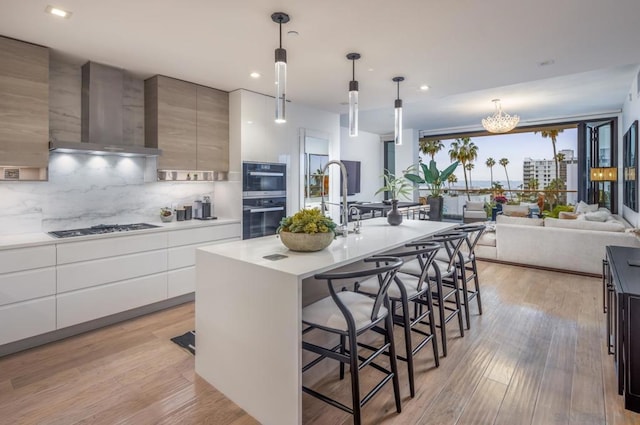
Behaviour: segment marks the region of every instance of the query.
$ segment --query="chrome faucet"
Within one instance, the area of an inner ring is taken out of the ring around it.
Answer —
[[[357,213],[355,225],[354,223],[354,233],[359,234],[361,226],[360,222],[361,218],[361,212],[359,208],[355,206],[351,206],[350,208],[349,206],[349,215],[350,217],[353,210]]]
[[[322,178],[321,182],[324,182],[325,173],[329,166],[333,164],[337,165],[340,167],[342,178],[342,192],[343,196],[341,210],[342,221],[341,225],[336,228],[336,234],[340,234],[344,237],[346,237],[348,233],[348,217],[347,194],[347,173],[345,165],[341,161],[335,160],[331,160],[322,168]],[[321,211],[324,216],[325,213],[324,186],[323,183],[321,186]]]

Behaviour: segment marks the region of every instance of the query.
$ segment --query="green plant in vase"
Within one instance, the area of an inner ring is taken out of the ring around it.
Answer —
[[[412,184],[408,180],[403,177],[397,177],[386,169],[384,176],[383,174],[384,184],[375,194],[377,195],[382,192],[388,192],[391,198],[392,210],[387,213],[387,220],[390,225],[398,225],[402,223],[402,215],[397,208],[399,196],[401,196],[408,199],[413,190]]]
[[[448,179],[459,165],[459,161],[454,162],[442,171],[438,170],[435,160],[431,160],[428,166],[421,161],[417,166],[413,165],[404,171],[404,177],[415,184],[421,185],[426,185],[431,194],[427,198],[430,209],[429,214],[430,219],[440,221],[442,218],[443,207],[444,203],[442,198],[443,192],[443,186]]]

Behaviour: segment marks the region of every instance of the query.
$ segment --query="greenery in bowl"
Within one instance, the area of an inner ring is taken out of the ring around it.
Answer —
[[[319,210],[314,208],[315,209],[303,209],[299,211],[292,216],[283,218],[280,223],[277,232],[305,233],[309,234],[335,232],[336,224],[330,217],[323,216]]]

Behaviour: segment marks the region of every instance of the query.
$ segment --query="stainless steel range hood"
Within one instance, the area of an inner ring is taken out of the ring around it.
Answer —
[[[54,140],[50,142],[50,150],[61,152],[99,154],[100,155],[141,156],[161,156],[161,150],[126,143],[123,134],[123,110],[124,72],[120,69],[88,61],[82,68],[81,129],[82,142],[58,141]]]

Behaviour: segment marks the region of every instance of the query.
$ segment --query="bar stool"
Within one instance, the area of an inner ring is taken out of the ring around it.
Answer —
[[[368,267],[361,270],[346,272],[321,273],[314,276],[317,280],[326,280],[330,295],[302,309],[302,322],[308,326],[303,332],[303,335],[313,330],[319,330],[340,336],[340,344],[331,348],[323,347],[304,341],[301,348],[320,355],[301,369],[303,373],[327,357],[340,362],[340,379],[344,379],[344,365],[349,364],[352,392],[352,408],[323,394],[303,385],[304,392],[329,404],[353,415],[355,425],[361,424],[361,408],[387,383],[392,379],[397,413],[401,413],[401,404],[396,356],[394,343],[392,318],[389,312],[391,308],[387,293],[397,271],[403,262],[400,258],[386,256],[364,259]],[[368,365],[385,374],[381,381],[364,397],[360,399],[359,370]],[[378,288],[374,298],[355,292],[345,290],[336,292],[334,284],[348,284],[355,279],[356,283],[373,277],[377,278]],[[384,341],[380,347],[371,347],[358,343],[358,337],[370,330],[384,335]],[[391,371],[373,362],[379,354],[389,354]],[[369,350],[373,348],[373,353],[367,357],[359,356],[359,346]]]
[[[404,327],[406,357],[397,356],[399,359],[407,362],[411,398],[415,397],[414,364],[413,357],[431,340],[436,367],[439,367],[439,359],[432,296],[430,289],[428,275],[429,269],[440,247],[438,243],[433,242],[405,244],[406,249],[402,251],[395,251],[386,255],[401,258],[406,261],[415,260],[419,263],[422,271],[419,277],[399,272],[394,276],[394,283],[389,287],[388,295],[391,302],[392,317],[395,324]],[[373,277],[356,285],[356,291],[372,296],[376,293],[379,284]],[[414,349],[412,341],[412,331],[421,335],[421,339]],[[429,327],[429,333],[417,328],[418,323]],[[397,314],[397,303],[401,306],[402,314]],[[410,307],[413,307],[414,314],[412,318]]]
[[[438,327],[440,328],[444,358],[447,354],[446,324],[457,316],[459,326],[460,336],[464,338],[464,330],[462,308],[458,275],[456,263],[458,259],[458,253],[466,237],[465,232],[452,232],[439,233],[429,239],[413,242],[417,244],[432,242],[439,243],[441,248],[433,261],[432,266],[429,270],[429,279],[435,286],[432,290],[433,304],[438,307],[439,317]],[[403,273],[420,276],[421,272],[420,263],[416,261],[408,261],[399,269]],[[438,259],[438,255],[445,253],[446,259]]]
[[[478,272],[476,258],[474,250],[478,242],[487,227],[483,224],[469,224],[458,226],[453,230],[464,232],[466,236],[465,242],[459,251],[457,265],[462,286],[463,302],[467,327],[470,330],[470,322],[469,301],[476,297],[479,313],[482,316],[482,307]],[[472,279],[474,282],[474,290],[468,290],[468,284]]]

